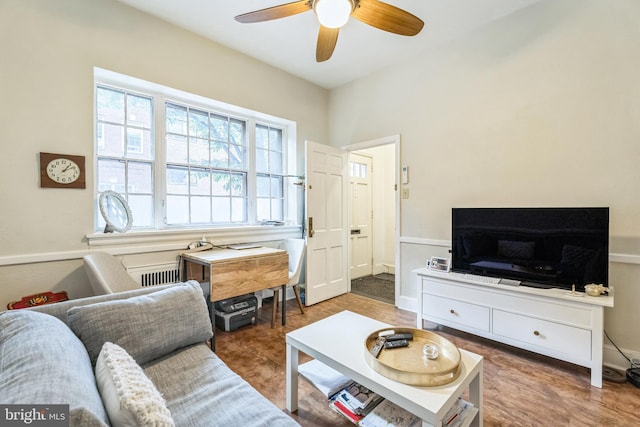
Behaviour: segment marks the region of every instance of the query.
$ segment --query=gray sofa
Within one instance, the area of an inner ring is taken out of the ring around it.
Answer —
[[[197,282],[187,282],[176,285],[142,289],[69,301],[27,309],[0,312],[0,404],[69,404],[70,426],[109,426],[112,414],[107,405],[107,391],[96,379],[97,366],[117,366],[117,358],[108,358],[106,341],[118,345],[142,376],[151,380],[148,389],[157,389],[170,413],[170,422],[160,421],[148,422],[155,425],[198,426],[294,426],[298,424],[227,367],[205,344],[212,336],[212,327],[201,289]],[[137,411],[150,412],[154,406],[137,403]]]

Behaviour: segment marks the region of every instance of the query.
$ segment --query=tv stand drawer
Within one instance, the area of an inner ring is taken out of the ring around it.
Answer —
[[[490,308],[478,305],[425,293],[423,296],[423,313],[431,317],[443,320],[446,323],[455,323],[483,331],[489,332],[490,328]]]
[[[534,346],[556,353],[561,353],[567,357],[579,360],[591,360],[591,331],[540,319],[494,309],[493,314],[493,334]]]

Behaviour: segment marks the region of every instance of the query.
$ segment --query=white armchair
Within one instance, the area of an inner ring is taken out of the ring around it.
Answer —
[[[289,281],[286,285],[286,287],[292,287],[299,307],[302,314],[304,314],[303,304],[300,297],[300,293],[298,285],[300,278],[303,262],[306,246],[305,239],[286,239],[279,247],[280,249],[284,249],[288,252],[289,266]],[[274,287],[272,289],[274,293],[273,297],[272,314],[272,328],[274,327],[277,314],[279,297],[281,287]],[[281,298],[286,298],[286,293]]]
[[[95,252],[83,257],[84,261],[84,267],[87,274],[93,291],[95,295],[101,295],[137,289],[141,287],[128,273],[125,267],[118,258],[110,254],[102,252]]]

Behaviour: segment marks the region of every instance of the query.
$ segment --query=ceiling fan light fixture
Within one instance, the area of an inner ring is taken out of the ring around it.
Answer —
[[[313,9],[321,25],[327,28],[340,28],[346,24],[353,9],[353,0],[314,0]]]

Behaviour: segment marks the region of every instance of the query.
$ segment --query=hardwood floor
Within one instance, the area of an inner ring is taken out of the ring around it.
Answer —
[[[449,329],[436,331],[460,347],[484,356],[484,426],[640,426],[640,389],[628,383],[621,384],[605,381],[602,389],[590,386],[590,370]],[[216,353],[236,372],[281,409],[285,407],[285,333],[346,309],[398,326],[415,327],[415,314],[376,300],[353,294],[347,294],[306,308],[303,316],[294,301],[287,304],[287,326],[278,324],[272,330],[270,323],[271,305],[266,303],[260,314],[258,323],[232,332],[216,331]],[[303,426],[354,426],[350,422],[329,408],[324,397],[311,385],[301,379],[299,393],[299,411],[290,415]],[[311,358],[301,353],[300,364]]]

